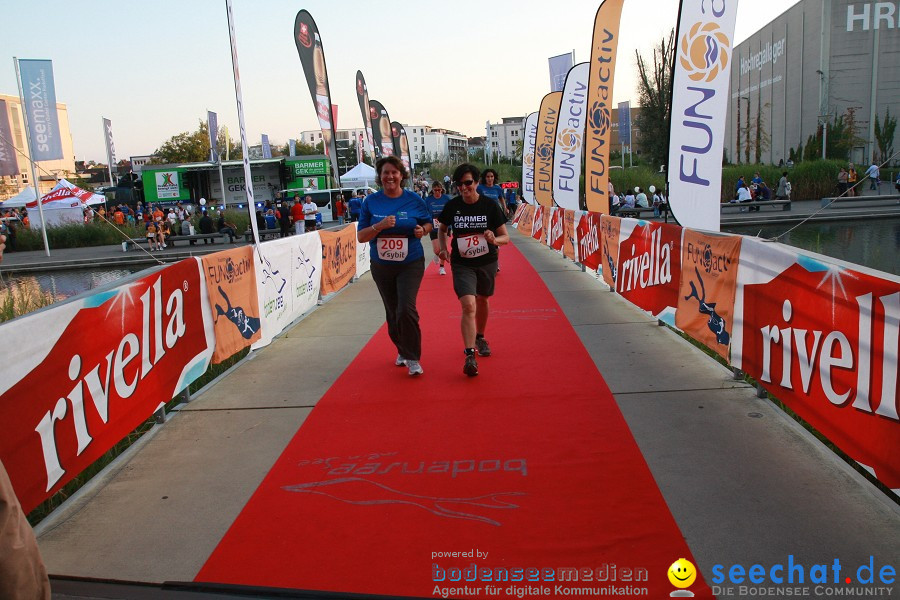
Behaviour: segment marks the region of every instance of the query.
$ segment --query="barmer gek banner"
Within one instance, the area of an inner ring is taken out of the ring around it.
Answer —
[[[58,160],[63,158],[63,153],[56,107],[56,97],[52,66],[52,61],[46,60],[18,59],[19,70],[23,94],[23,103],[30,136],[32,157],[34,161]]]
[[[737,0],[708,3],[703,0],[683,0],[676,42],[676,52],[672,86],[672,113],[668,168],[670,211],[681,226],[716,232],[720,229],[720,205],[722,163],[734,34],[737,8]]]

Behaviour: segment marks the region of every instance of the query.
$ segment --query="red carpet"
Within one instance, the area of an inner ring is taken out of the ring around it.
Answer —
[[[480,376],[464,377],[458,306],[449,274],[440,278],[430,264],[418,299],[424,340],[421,378],[412,378],[392,364],[396,354],[383,326],[319,402],[197,576],[196,581],[431,598],[450,587],[452,597],[513,597],[527,586],[530,597],[573,596],[556,588],[619,588],[618,597],[662,598],[674,590],[665,575],[673,561],[690,553],[606,385],[552,295],[516,248],[504,248],[487,334],[494,356],[479,359]],[[515,578],[518,569],[540,569],[535,580],[493,581],[506,568]],[[573,566],[593,581],[559,582],[556,570]],[[713,597],[700,578],[690,589],[699,597]],[[648,581],[624,580],[630,570],[634,579],[645,568]],[[471,552],[481,555],[448,557],[434,553]],[[646,588],[647,593],[629,592],[625,587]],[[479,571],[456,572],[476,563]]]

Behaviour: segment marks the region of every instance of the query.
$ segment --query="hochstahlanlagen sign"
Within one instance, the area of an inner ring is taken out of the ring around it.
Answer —
[[[733,40],[738,0],[724,0],[710,3],[703,0],[683,0],[676,45],[672,103],[672,119],[668,169],[670,209],[681,226],[718,232],[720,228],[720,202],[721,168],[730,77],[730,62],[733,58]]]

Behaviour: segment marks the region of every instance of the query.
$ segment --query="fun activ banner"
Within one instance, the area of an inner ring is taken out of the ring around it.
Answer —
[[[10,123],[8,118],[7,105],[5,100],[0,100],[0,176],[15,176],[19,173],[15,149],[11,132]]]
[[[579,219],[576,229],[576,233],[578,248],[578,256],[579,262],[587,268],[600,272],[601,268],[602,256],[600,242],[600,231],[601,217],[598,213],[584,212]]]
[[[372,120],[369,107],[369,99],[367,85],[362,72],[358,70],[356,74],[356,91],[363,124],[366,132],[366,152],[374,163],[376,156],[373,138],[373,131]]]
[[[37,161],[55,160],[63,158],[62,142],[57,113],[55,87],[51,60],[17,59],[21,88],[25,97],[21,98],[28,130],[32,160]]]
[[[610,160],[610,136],[614,78],[621,12],[624,0],[603,0],[595,15],[588,88],[588,119],[585,138],[585,186],[587,210],[606,214],[610,214],[610,201],[608,187]]]
[[[553,157],[553,198],[557,205],[567,209],[575,210],[580,209],[582,161],[585,126],[587,114],[587,92],[589,72],[589,63],[579,63],[568,72],[565,82],[556,132],[556,141]]]
[[[204,255],[201,259],[209,295],[209,304],[214,321],[215,345],[212,362],[218,364],[246,347],[259,340],[261,323],[252,245]]]
[[[675,319],[675,326],[727,359],[729,347],[734,329],[734,301],[737,282],[738,262],[742,240],[741,236],[708,234],[684,228],[682,242],[682,274]]]
[[[608,216],[603,214],[600,223],[600,244],[601,262],[603,266],[602,273],[603,279],[611,289],[616,289],[616,283],[619,248],[620,231],[622,219]]]
[[[546,207],[553,206],[553,154],[556,141],[556,130],[562,96],[562,92],[553,92],[545,96],[542,100],[538,114],[535,146],[534,173],[534,192],[536,203]]]
[[[16,342],[6,345],[0,368],[0,421],[4,425],[0,439],[0,456],[26,514],[109,450],[208,368],[213,341],[205,288],[197,259],[187,259],[107,290],[102,290],[2,324],[2,338]]]
[[[524,201],[530,204],[535,204],[534,187],[534,178],[535,148],[537,132],[537,126],[538,112],[533,112],[526,117],[525,123],[523,143],[523,164],[522,187],[522,194]]]
[[[322,245],[322,273],[321,292],[323,296],[339,290],[351,282],[355,274],[357,261],[356,254],[358,242],[356,236],[356,225],[349,225],[337,232],[322,230],[318,232]]]
[[[263,262],[256,270],[256,280],[261,316],[260,338],[251,346],[255,349],[267,345],[289,325],[302,315],[316,306],[321,283],[321,242],[318,235],[301,235],[269,241],[263,244]]]
[[[707,3],[703,0],[682,0],[676,43],[676,52],[672,88],[671,128],[668,167],[670,209],[677,222],[684,226],[711,231],[719,231],[722,162],[731,68],[732,49],[738,2]]]
[[[563,254],[572,261],[578,262],[576,251],[577,246],[576,237],[576,211],[568,209],[564,211],[564,235]]]
[[[900,438],[900,420],[898,416],[898,333],[900,329],[900,278],[778,244],[745,238],[741,246],[732,343],[731,364],[747,373],[891,489],[900,492],[900,455],[897,451]]]
[[[558,252],[562,252],[563,247],[565,240],[564,209],[557,207],[551,208],[548,230],[547,245]]]
[[[323,150],[330,159],[336,186],[340,188],[337,150],[336,146],[334,118],[331,108],[331,96],[322,41],[318,28],[311,14],[305,10],[301,10],[296,14],[294,29],[294,39],[311,97],[315,107],[323,137]]]
[[[675,225],[629,219],[621,219],[620,224],[620,240],[617,261],[616,291],[630,302],[661,320],[674,324],[675,309],[678,304],[678,295],[681,276],[681,237],[683,229]]]
[[[391,124],[390,118],[382,103],[376,100],[370,100],[369,104],[370,108],[370,115],[373,131],[373,138],[376,148],[376,152],[380,152],[380,157],[389,156],[394,155],[393,140]]]

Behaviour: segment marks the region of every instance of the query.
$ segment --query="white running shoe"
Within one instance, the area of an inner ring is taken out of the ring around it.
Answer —
[[[432,262],[435,264],[439,264],[440,260],[438,256],[434,254]]]
[[[424,372],[419,362],[415,360],[407,360],[406,363],[408,370],[410,376],[415,376],[422,375]]]
[[[442,265],[439,269],[439,275],[446,275],[446,271],[444,267]]]
[[[407,362],[399,353],[395,361],[395,366],[399,367],[406,366]]]

